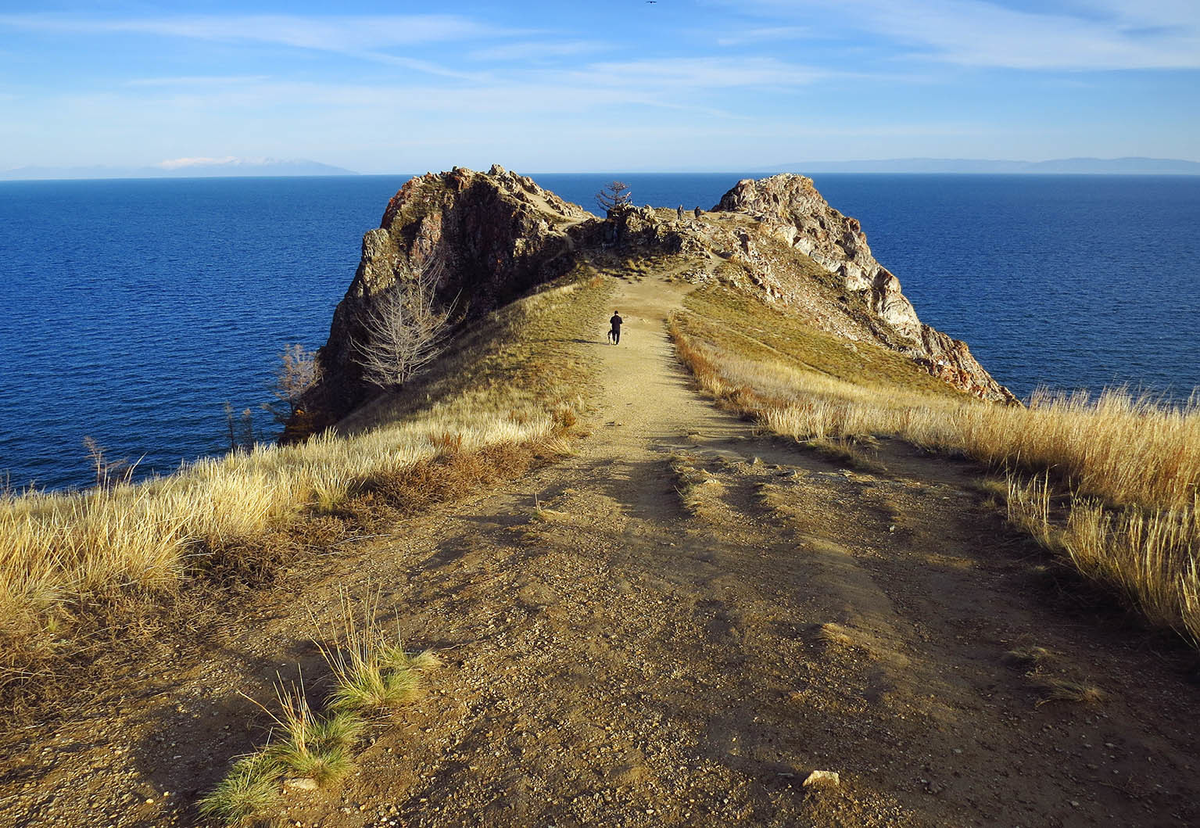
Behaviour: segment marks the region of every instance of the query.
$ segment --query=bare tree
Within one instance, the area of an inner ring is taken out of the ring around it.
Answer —
[[[321,377],[320,366],[316,358],[316,352],[307,350],[300,343],[285,345],[272,387],[275,398],[285,405],[273,404],[266,405],[278,422],[286,424],[301,408],[303,399],[307,392],[315,386]]]
[[[620,207],[631,203],[632,198],[630,189],[625,183],[618,181],[612,181],[603,187],[595,196],[596,203],[608,213]]]
[[[439,355],[449,326],[451,308],[438,308],[437,291],[444,275],[444,262],[436,256],[417,272],[407,265],[402,268],[392,289],[376,297],[364,320],[366,340],[354,343],[365,380],[382,388],[394,388],[402,385]]]

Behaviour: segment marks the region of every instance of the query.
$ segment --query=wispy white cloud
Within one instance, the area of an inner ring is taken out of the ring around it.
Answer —
[[[775,59],[729,57],[716,59],[669,58],[595,62],[579,68],[540,69],[518,68],[502,76],[480,75],[475,83],[434,86],[409,80],[369,83],[302,81],[261,77],[228,77],[150,78],[127,84],[131,94],[141,94],[144,105],[159,109],[257,110],[282,107],[330,109],[366,106],[394,107],[407,112],[454,112],[515,115],[589,111],[599,107],[639,106],[688,111],[721,118],[742,117],[712,99],[713,94],[735,89],[779,89],[805,87],[832,74],[826,71]]]
[[[814,30],[806,26],[797,26],[782,25],[778,26],[751,28],[736,30],[718,37],[717,44],[724,47],[744,45],[774,41],[781,41],[807,39],[814,36]]]
[[[406,49],[426,44],[473,41],[528,35],[528,30],[499,27],[456,15],[299,16],[293,15],[201,15],[150,17],[105,18],[47,13],[0,15],[0,27],[56,34],[138,34],[221,42],[263,44],[334,53],[439,76],[471,81],[480,81],[480,75],[448,68],[432,61],[417,59],[405,54],[390,54],[388,49]]]
[[[476,39],[514,33],[458,15],[369,15],[347,16],[247,15],[201,15],[113,18],[46,13],[0,15],[0,26],[27,30],[60,33],[128,33],[222,41],[251,41],[338,52],[357,52],[426,43]]]
[[[652,89],[724,89],[744,87],[788,87],[808,85],[829,76],[829,71],[770,58],[666,58],[594,63],[574,75],[579,79],[588,79],[591,83]]]
[[[801,20],[812,26],[826,24],[842,28],[864,30],[924,57],[963,65],[1039,69],[1093,70],[1200,68],[1200,4],[1190,0],[1149,0],[1135,4],[1117,0],[1078,0],[1051,11],[1030,11],[983,0],[909,0],[901,4],[890,0],[737,0],[737,9],[755,11],[786,25]],[[732,0],[723,0],[721,5],[733,5]]]
[[[174,170],[195,167],[204,167],[218,165],[226,165],[242,163],[256,163],[252,161],[246,161],[233,156],[227,156],[219,158],[201,157],[188,157],[161,161],[153,166],[168,170]]]
[[[602,41],[580,40],[553,41],[541,40],[521,40],[521,41],[478,49],[468,53],[467,57],[473,60],[484,61],[533,61],[590,54],[611,49],[611,44]]]
[[[125,86],[138,87],[174,87],[219,86],[239,84],[258,83],[269,79],[268,75],[247,75],[245,76],[188,76],[141,78],[131,79],[125,82]]]

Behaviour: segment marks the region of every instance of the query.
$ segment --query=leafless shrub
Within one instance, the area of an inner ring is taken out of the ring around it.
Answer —
[[[272,391],[279,403],[267,406],[279,423],[288,423],[302,407],[305,395],[317,384],[321,377],[320,365],[316,358],[316,352],[307,350],[299,343],[287,344],[281,356],[272,387]]]
[[[252,452],[257,441],[256,437],[252,411],[249,407],[242,411],[239,418],[235,414],[231,404],[227,401],[224,406],[230,451],[247,453]]]
[[[399,275],[394,288],[376,297],[365,319],[366,340],[354,342],[365,380],[383,389],[399,387],[435,359],[441,351],[450,321],[450,308],[440,308],[437,301],[437,289],[444,276],[444,262],[436,257],[417,272],[406,266]]]

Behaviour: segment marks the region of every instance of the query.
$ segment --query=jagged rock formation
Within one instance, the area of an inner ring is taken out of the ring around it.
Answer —
[[[724,195],[713,211],[741,213],[756,219],[762,230],[802,253],[828,271],[839,277],[846,292],[861,295],[874,315],[873,333],[887,344],[914,357],[934,375],[967,392],[986,399],[1015,404],[1015,397],[987,373],[971,354],[966,344],[920,322],[910,301],[903,295],[898,279],[874,259],[859,222],[832,208],[815,188],[812,179],[796,174],[784,174],[758,180],[742,180]],[[742,242],[749,253],[749,239]]]
[[[443,304],[453,303],[460,325],[514,300],[534,286],[564,274],[574,263],[574,243],[565,231],[575,223],[595,219],[592,214],[537,186],[531,179],[508,172],[496,164],[487,175],[462,168],[413,178],[389,201],[379,227],[364,234],[361,260],[349,289],[335,311],[329,338],[318,354],[323,379],[303,403],[303,415],[292,419],[283,439],[298,438],[330,426],[366,400],[373,390],[363,379],[356,344],[365,342],[364,320],[374,298],[386,292],[437,256],[443,259],[445,274],[437,293]]]
[[[348,291],[335,312],[329,339],[318,355],[323,377],[283,436],[292,440],[329,426],[361,404],[374,391],[363,381],[355,344],[365,337],[363,320],[374,299],[435,257],[442,259],[446,274],[437,292],[444,303],[457,302],[459,323],[464,324],[569,271],[579,261],[610,254],[676,256],[695,263],[683,273],[697,282],[720,278],[807,317],[814,325],[853,341],[875,342],[906,354],[953,386],[984,399],[1013,403],[1016,399],[978,364],[965,344],[921,323],[895,277],[874,259],[858,222],[829,207],[807,178],[791,174],[738,182],[709,213],[679,213],[674,209],[622,207],[603,220],[497,165],[485,174],[461,168],[411,179],[388,203],[380,227],[364,234],[361,261]]]

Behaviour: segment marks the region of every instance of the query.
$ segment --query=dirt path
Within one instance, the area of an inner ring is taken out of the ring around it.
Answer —
[[[672,354],[662,320],[681,298],[679,288],[651,279],[624,285],[614,303],[626,321],[621,346],[596,343],[605,364],[594,429],[578,455],[501,489],[419,518],[397,535],[291,581],[296,595],[255,600],[240,626],[212,633],[222,646],[202,663],[181,656],[173,678],[66,727],[4,787],[0,823],[20,825],[193,825],[195,798],[223,771],[230,757],[261,740],[260,714],[237,691],[265,700],[276,671],[322,672],[308,639],[307,608],[329,613],[339,584],[360,595],[381,586],[411,645],[440,648],[448,664],[429,678],[429,692],[360,754],[357,771],[332,792],[286,793],[286,824],[307,826],[860,825],[1144,826],[1197,824],[1197,686],[1188,679],[1192,661],[1059,590],[1043,559],[1006,530],[971,490],[972,470],[891,446],[880,451],[885,473],[849,471],[752,431],[697,396]],[[806,789],[801,782],[818,768],[841,774],[836,789]],[[1092,703],[1053,698],[1087,687],[1104,694]]]

